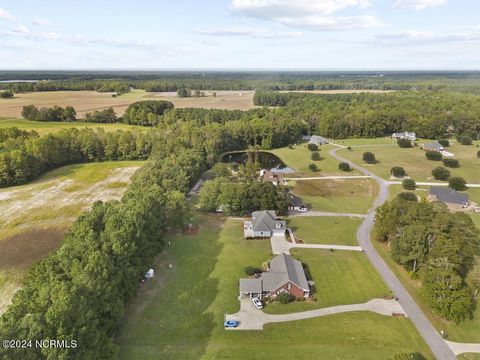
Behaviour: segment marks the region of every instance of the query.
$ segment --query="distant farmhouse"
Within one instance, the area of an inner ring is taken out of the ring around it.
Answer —
[[[270,171],[270,170],[263,169],[261,170],[260,171],[260,175],[261,177],[263,182],[271,182],[274,186],[281,185],[286,185],[286,180],[285,182],[283,173]]]
[[[458,211],[463,209],[469,206],[469,198],[467,194],[461,193],[455,190],[447,188],[439,187],[431,187],[429,192],[428,199],[431,201],[439,201],[447,205],[450,210]]]
[[[321,136],[315,135],[311,135],[313,136],[305,136],[304,138],[306,141],[307,139],[309,144],[314,144],[318,146],[328,144],[329,142],[327,139]]]
[[[282,253],[269,261],[269,268],[267,272],[262,273],[260,277],[256,278],[248,278],[240,279],[239,290],[241,296],[260,297],[275,297],[282,293],[287,293],[297,298],[308,298],[310,294],[308,282],[301,262],[288,255]]]
[[[302,199],[297,196],[290,193],[288,193],[288,202],[289,200],[288,209],[290,211],[297,211],[304,212],[308,211],[308,210],[307,206],[303,203]]]
[[[252,213],[252,220],[244,221],[244,238],[260,238],[271,237],[275,235],[281,235],[285,234],[286,226],[286,221],[278,219],[274,210],[265,210],[261,211],[256,211]]]
[[[392,138],[395,139],[406,139],[411,141],[415,141],[416,139],[416,133],[414,132],[409,132],[403,131],[405,132],[394,133],[392,134]]]
[[[424,144],[422,145],[422,149],[425,151],[431,151],[440,152],[444,151],[444,148],[440,143],[436,142],[432,142],[430,143]]]

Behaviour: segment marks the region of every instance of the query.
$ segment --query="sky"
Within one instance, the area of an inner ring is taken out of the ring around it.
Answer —
[[[0,0],[0,69],[39,70],[194,70],[198,69],[299,70],[480,70],[480,0],[218,0],[204,1],[182,0],[115,0],[46,0],[40,1]]]

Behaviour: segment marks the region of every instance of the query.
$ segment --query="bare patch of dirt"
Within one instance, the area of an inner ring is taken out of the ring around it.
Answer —
[[[22,271],[27,269],[34,263],[45,257],[51,251],[57,248],[63,238],[66,228],[52,228],[37,229],[14,235],[6,239],[1,242],[0,263],[0,271],[13,269]]]

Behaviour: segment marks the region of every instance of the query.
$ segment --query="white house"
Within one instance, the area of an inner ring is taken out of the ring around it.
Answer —
[[[397,133],[393,133],[392,136],[393,139],[406,139],[411,141],[415,141],[416,139],[416,133],[414,132],[408,132],[404,131],[404,132]]]
[[[274,210],[265,210],[261,211],[256,211],[252,213],[252,220],[248,220],[244,221],[244,238],[256,238],[271,237],[277,234],[284,234],[286,229],[286,221],[278,219],[276,215]]]

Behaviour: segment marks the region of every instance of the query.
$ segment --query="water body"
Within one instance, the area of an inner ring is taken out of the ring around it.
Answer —
[[[228,163],[232,163],[245,164],[248,160],[253,161],[259,163],[262,169],[274,169],[275,171],[289,173],[294,171],[289,168],[276,155],[266,152],[255,152],[257,153],[249,152],[239,152],[227,153],[222,157],[221,162]]]

